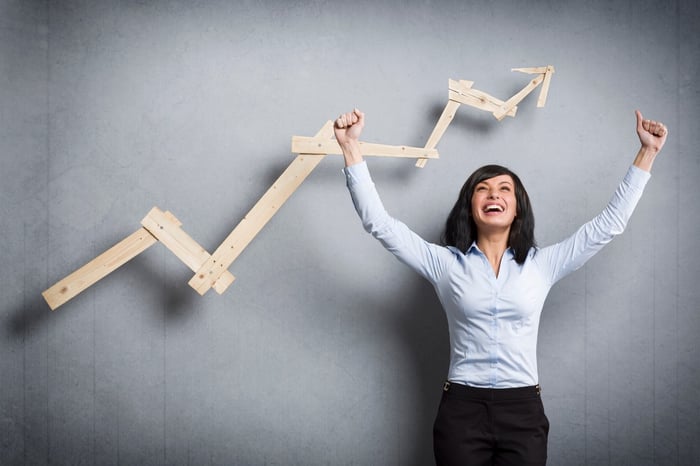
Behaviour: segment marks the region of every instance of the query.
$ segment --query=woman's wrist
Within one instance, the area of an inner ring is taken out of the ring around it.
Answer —
[[[345,161],[345,166],[349,166],[357,164],[363,162],[363,159],[358,141],[353,139],[349,139],[341,144],[340,145]]]
[[[643,170],[650,172],[654,161],[656,157],[659,152],[657,149],[647,146],[642,146],[639,150],[632,165],[634,165]]]

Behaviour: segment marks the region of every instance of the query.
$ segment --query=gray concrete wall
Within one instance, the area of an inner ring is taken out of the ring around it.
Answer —
[[[528,81],[509,68],[554,64],[556,69],[546,108],[536,109],[536,92],[521,104],[516,118],[500,122],[473,108],[463,107],[439,144],[441,158],[419,171],[407,160],[375,159],[368,161],[387,208],[428,239],[435,240],[464,179],[475,168],[490,161],[508,165],[521,176],[534,202],[540,245],[561,240],[603,207],[637,151],[633,109],[669,124],[670,138],[626,233],[552,291],[544,309],[538,354],[544,401],[551,423],[550,464],[698,464],[700,460],[700,312],[698,228],[699,129],[698,66],[700,10],[695,1],[493,2],[484,1],[284,2],[0,1],[0,224],[2,268],[0,279],[0,464],[332,464],[423,465],[432,463],[431,428],[448,362],[447,324],[433,291],[362,232],[345,189],[339,156],[325,159],[230,269],[238,279],[225,294],[201,297],[186,285],[192,273],[161,245],[156,245],[52,314],[39,293],[132,232],[153,205],[173,211],[193,238],[212,252],[292,159],[291,135],[313,135],[325,121],[357,105],[367,113],[365,141],[423,146],[447,100],[447,78],[474,80],[474,87],[506,99]]]

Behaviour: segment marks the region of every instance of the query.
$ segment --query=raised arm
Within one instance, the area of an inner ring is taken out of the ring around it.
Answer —
[[[654,161],[656,157],[661,150],[665,143],[668,133],[666,126],[660,122],[652,120],[644,119],[640,111],[636,110],[637,125],[636,129],[641,145],[633,163],[634,165],[643,170],[650,172]]]
[[[637,123],[636,127],[641,146],[629,170],[606,207],[600,214],[585,224],[573,235],[560,243],[540,250],[535,260],[544,262],[549,271],[552,284],[580,267],[615,236],[623,232],[642,194],[644,188],[650,177],[649,173],[656,157],[661,150],[668,134],[668,130],[662,122],[644,119],[640,111],[636,111]]]
[[[354,111],[340,115],[336,120],[334,127],[335,135],[345,158],[345,172],[348,188],[356,210],[366,231],[380,241],[384,247],[406,265],[434,284],[455,259],[452,253],[446,248],[427,242],[400,221],[390,216],[383,206],[370,175],[367,165],[363,161],[358,140],[364,125],[364,114],[356,109]]]
[[[359,146],[359,138],[364,126],[364,113],[355,108],[353,111],[341,115],[335,120],[334,129],[336,139],[343,153],[346,167],[360,163],[363,161]]]

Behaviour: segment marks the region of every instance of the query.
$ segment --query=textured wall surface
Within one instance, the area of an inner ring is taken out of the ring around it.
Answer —
[[[327,1],[0,1],[0,465],[43,464],[431,465],[431,429],[448,363],[447,323],[433,291],[363,232],[347,194],[338,155],[326,158],[231,267],[237,280],[225,294],[200,297],[186,284],[192,273],[159,243],[53,313],[39,293],[138,228],[141,218],[155,205],[174,212],[187,232],[211,253],[291,161],[291,135],[313,136],[325,121],[356,106],[367,112],[366,141],[423,146],[447,101],[447,78],[474,80],[474,87],[506,99],[530,79],[509,69],[553,64],[556,68],[546,108],[536,109],[537,91],[520,104],[516,117],[499,122],[487,113],[463,105],[438,146],[441,158],[420,170],[408,159],[371,159],[370,167],[387,209],[427,239],[435,240],[467,174],[491,161],[513,167],[527,186],[535,208],[539,244],[559,242],[604,206],[638,150],[633,109],[668,123],[671,136],[625,234],[552,290],[544,309],[540,331],[539,364],[545,407],[550,420],[550,464],[700,464],[700,292],[699,97],[700,9],[696,1],[361,1],[344,3]]]

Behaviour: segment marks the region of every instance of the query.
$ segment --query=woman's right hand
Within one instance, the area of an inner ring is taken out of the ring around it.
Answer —
[[[334,129],[336,139],[341,146],[345,144],[351,140],[358,141],[364,125],[364,113],[357,109],[341,115],[335,120]]]
[[[363,161],[359,144],[359,140],[364,124],[364,113],[357,109],[341,115],[334,121],[334,131],[336,139],[343,153],[346,166],[354,165]]]

